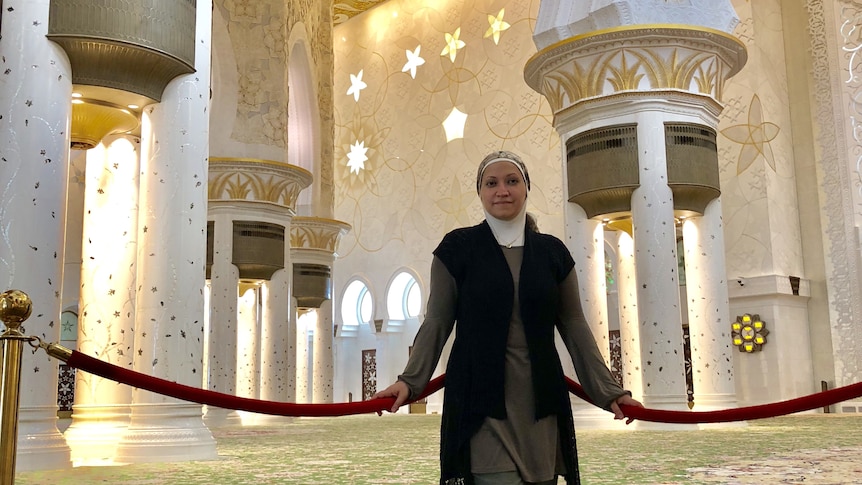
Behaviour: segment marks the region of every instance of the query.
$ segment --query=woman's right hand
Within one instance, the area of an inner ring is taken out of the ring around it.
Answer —
[[[374,399],[394,397],[395,400],[389,412],[394,413],[400,408],[409,397],[410,392],[406,383],[400,380],[398,380],[387,388],[377,393],[371,397],[372,401]],[[378,412],[379,416],[383,412]]]

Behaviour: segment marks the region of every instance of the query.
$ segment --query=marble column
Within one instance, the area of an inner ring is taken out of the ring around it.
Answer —
[[[311,398],[309,376],[309,354],[312,350],[309,345],[309,328],[316,320],[316,310],[303,309],[298,311],[297,315],[296,334],[296,363],[295,367],[296,371],[295,402],[300,403],[311,403]]]
[[[167,85],[160,103],[146,108],[143,114],[136,315],[134,371],[199,388],[203,382],[203,336],[207,210],[207,174],[209,119],[211,24],[212,6],[210,1],[198,1],[196,5],[195,72],[175,78]],[[136,388],[133,398],[130,426],[119,444],[115,461],[123,463],[214,459],[217,455],[216,442],[202,420],[202,406]]]
[[[293,327],[288,316],[290,300],[289,270],[277,270],[270,281],[263,281],[260,288],[262,304],[260,355],[260,379],[259,396],[261,400],[288,402],[288,375],[289,335]],[[285,417],[273,415],[258,415],[255,421],[259,423],[277,423],[286,421]],[[289,258],[290,247],[285,244],[285,257]]]
[[[323,301],[317,313],[317,320],[314,335],[312,373],[314,377],[312,392],[312,403],[333,403],[333,395],[334,366],[333,343],[333,309],[332,300]]]
[[[233,221],[228,207],[212,207],[208,208],[213,224],[213,259],[210,278],[210,289],[209,320],[207,340],[207,388],[213,391],[234,395],[236,391],[237,351],[237,305],[239,277],[238,269],[232,263],[233,233]],[[209,428],[241,424],[240,416],[235,410],[206,406],[205,422]]]
[[[298,309],[296,299],[291,296],[289,311],[288,309],[289,324],[286,343],[287,347],[287,355],[286,353],[287,362],[285,370],[286,388],[285,400],[288,402],[298,402],[297,397],[297,364],[298,318]]]
[[[725,274],[724,234],[721,213],[721,199],[714,199],[707,207],[703,216],[686,220],[683,227],[690,339],[692,356],[694,399],[694,410],[699,411],[734,408],[737,404],[733,368],[733,350],[731,346],[729,305],[727,280],[720,275]]]
[[[47,341],[59,341],[64,252],[64,231],[70,143],[69,131],[71,111],[71,67],[66,55],[58,46],[47,40],[50,0],[5,0],[3,4],[0,50],[3,74],[0,80],[0,210],[0,291],[18,289],[28,294],[33,303],[33,313],[20,330],[27,335],[37,335]],[[17,454],[17,470],[56,469],[70,466],[70,451],[57,427],[57,410],[58,361],[50,358],[43,352],[24,352],[22,367]]]
[[[133,137],[120,135],[106,138],[103,143],[87,152],[80,282],[77,350],[98,359],[131,370],[134,353],[135,281],[136,276],[139,162],[139,141]],[[132,388],[86,372],[77,372],[72,423],[65,433],[75,466],[111,464],[118,441],[128,427]]]
[[[240,283],[240,296],[237,302],[237,326],[238,332],[236,354],[236,396],[254,399],[259,398],[259,351],[261,334],[258,307],[259,301],[259,286],[255,284]],[[254,422],[254,417],[246,413],[240,413],[243,418],[243,424]]]
[[[643,394],[643,381],[641,373],[641,359],[638,317],[637,288],[637,276],[635,270],[634,247],[632,238],[627,232],[617,231],[617,269],[618,273],[617,282],[620,324],[621,355],[623,383],[623,387],[631,391],[636,399],[640,399]]]
[[[589,219],[579,205],[568,203],[566,207],[566,228],[567,238],[566,243],[576,262],[574,270],[578,276],[579,296],[584,314],[599,348],[607,364],[610,360],[610,354],[607,318],[607,285],[604,264],[603,228],[601,222]],[[571,394],[570,396],[576,427],[580,429],[593,429],[607,427],[608,413]],[[569,377],[579,380],[573,369],[564,369]],[[567,355],[567,351],[563,348],[559,350]],[[562,360],[568,364],[568,358]]]
[[[641,362],[643,381],[643,402],[645,406],[658,409],[687,410],[687,402],[682,327],[677,269],[676,240],[673,195],[667,181],[664,117],[660,111],[643,110],[636,113],[638,154],[640,185],[631,196],[635,268],[638,283],[637,292]]]

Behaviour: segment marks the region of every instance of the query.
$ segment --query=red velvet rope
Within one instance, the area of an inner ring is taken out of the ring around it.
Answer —
[[[239,397],[180,384],[129,370],[94,358],[73,350],[67,364],[71,367],[118,382],[179,399],[223,408],[275,415],[312,417],[339,416],[377,412],[390,409],[394,401],[393,397],[348,403],[320,404],[302,404],[268,401]],[[822,407],[862,396],[862,382],[794,399],[769,404],[706,412],[658,410],[631,406],[622,406],[623,413],[628,417],[645,421],[682,424],[727,422],[759,419],[790,414]],[[411,402],[418,401],[444,387],[445,374],[429,381],[424,391]],[[587,402],[592,403],[578,383],[566,377],[568,390]]]
[[[393,398],[380,399],[347,403],[321,404],[302,404],[268,401],[234,396],[177,383],[135,372],[97,359],[77,351],[72,351],[72,355],[67,361],[68,366],[118,382],[182,400],[224,408],[272,415],[317,417],[332,416],[341,416],[376,412],[390,409],[394,402]],[[413,401],[419,400],[440,389],[443,385],[444,375],[430,381],[424,392]]]
[[[622,405],[621,409],[625,416],[644,421],[684,424],[729,422],[760,419],[785,415],[822,407],[862,396],[862,383],[853,384],[793,399],[768,404],[712,411],[681,411],[661,410]],[[592,403],[585,393],[580,385],[567,377],[566,380],[569,391],[588,402]]]

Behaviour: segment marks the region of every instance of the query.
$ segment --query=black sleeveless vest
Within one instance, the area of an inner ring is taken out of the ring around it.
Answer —
[[[574,263],[565,245],[555,237],[526,230],[519,288],[515,288],[505,257],[487,223],[483,222],[476,226],[455,230],[446,235],[433,254],[444,263],[457,284],[456,335],[448,363],[441,432],[441,483],[471,483],[469,441],[487,416],[503,420],[506,416],[504,393],[504,365],[509,325],[512,316],[514,291],[519,291],[520,311],[530,355],[537,419],[557,414],[562,450],[568,472],[566,478],[569,484],[579,483],[571,410],[561,365],[554,341],[554,330],[558,321],[560,295],[559,284],[572,270]]]

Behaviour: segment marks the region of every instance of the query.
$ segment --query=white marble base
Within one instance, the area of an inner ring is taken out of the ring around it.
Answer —
[[[217,458],[216,443],[210,431],[204,424],[202,417],[202,406],[193,404],[144,404],[132,406],[132,418],[129,428],[119,443],[114,462],[121,463],[172,462],[199,460],[212,460]]]
[[[108,466],[113,464],[114,456],[119,442],[129,425],[129,405],[109,406],[89,405],[83,406],[75,405],[71,423],[64,433],[67,443],[71,449],[71,457],[73,466]]]
[[[16,471],[50,470],[71,468],[70,450],[65,439],[57,427],[57,406],[42,406],[22,408],[19,411],[18,434],[16,465]]]

